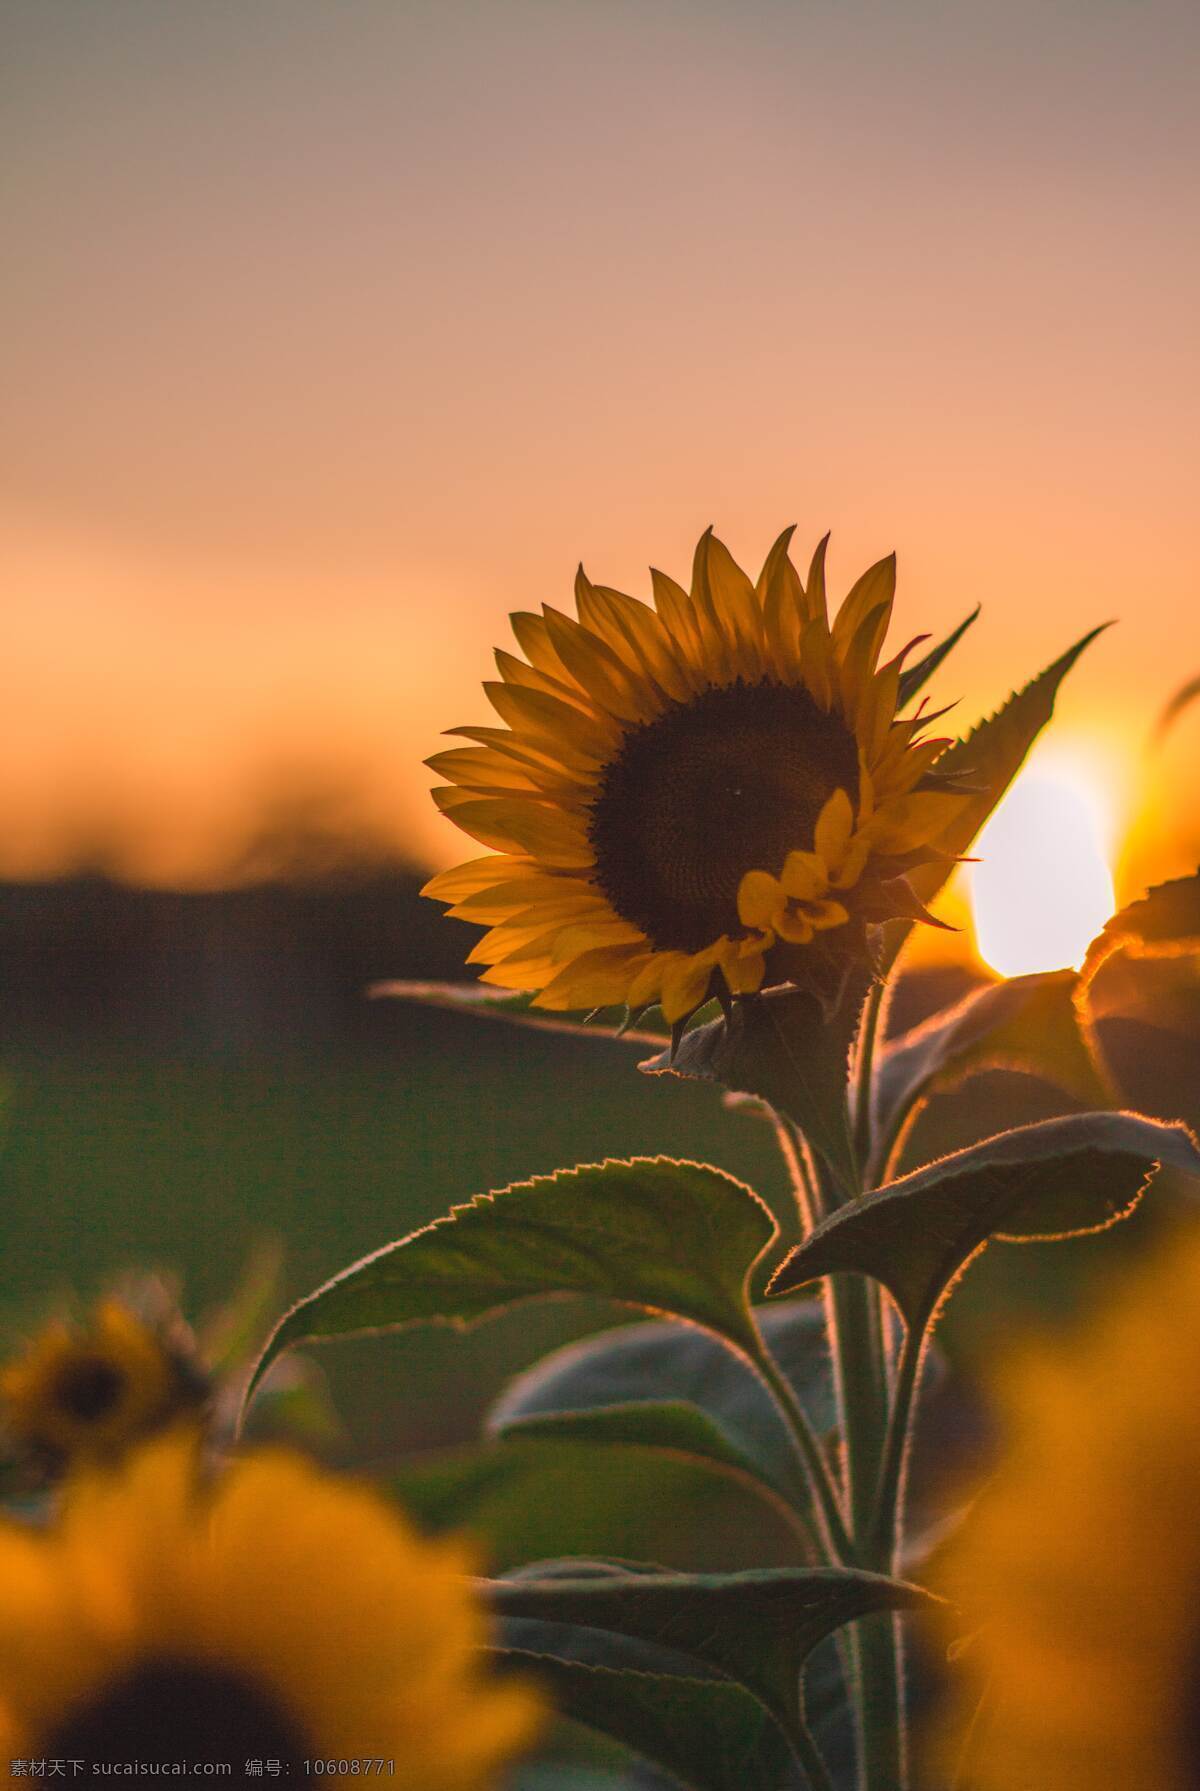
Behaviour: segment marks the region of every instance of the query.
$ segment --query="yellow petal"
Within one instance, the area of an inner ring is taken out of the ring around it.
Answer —
[[[870,843],[863,838],[855,838],[849,843],[840,866],[830,880],[832,888],[847,889],[854,887],[859,880],[870,856]]]
[[[499,881],[466,897],[449,908],[449,916],[478,924],[495,924],[507,920],[526,907],[542,905],[552,908],[563,899],[597,899],[596,893],[585,880],[564,876],[542,875]]]
[[[588,869],[593,861],[591,848],[580,821],[554,806],[520,798],[478,798],[463,790],[433,790],[433,799],[458,826],[485,845],[531,855],[543,865],[567,869]]]
[[[603,763],[620,747],[621,731],[617,725],[592,711],[586,714],[572,703],[539,690],[486,680],[483,690],[499,715],[519,735],[527,735],[536,743],[552,747],[559,740],[590,756],[596,763]]]
[[[543,617],[533,612],[513,612],[509,618],[515,638],[530,664],[540,671],[549,675],[577,693],[575,681],[557,654],[550,640]]]
[[[530,860],[514,858],[510,855],[493,853],[439,872],[421,888],[421,895],[449,903],[459,902],[482,891],[489,890],[497,881],[536,876],[540,868]]]
[[[496,648],[493,655],[498,669],[504,682],[515,687],[536,690],[582,706],[586,703],[586,695],[574,684],[540,670],[501,648]]]
[[[538,787],[529,771],[484,747],[476,748],[453,748],[433,755],[424,762],[434,774],[462,787],[479,792],[500,791],[535,792]]]
[[[747,669],[753,676],[761,675],[763,638],[762,617],[755,588],[746,573],[736,564],[727,548],[710,530],[701,539],[702,549],[697,552],[702,563],[704,584],[715,616],[748,660]]]
[[[683,1018],[705,999],[713,969],[712,950],[685,959],[671,966],[664,977],[661,1003],[665,1019],[672,1024]]]
[[[805,588],[805,608],[808,619],[819,620],[828,633],[828,618],[825,573],[826,552],[830,536],[828,532],[817,544],[811,559],[808,578]]]
[[[593,703],[624,722],[641,722],[649,718],[652,708],[644,687],[602,639],[568,617],[547,606],[544,612],[549,635],[557,650]]]
[[[661,991],[663,975],[672,954],[656,952],[649,956],[634,975],[626,998],[631,1009],[636,1010],[657,1000]]]
[[[743,925],[750,927],[769,926],[782,898],[782,890],[776,878],[761,870],[751,870],[744,874],[739,885],[737,896],[737,905],[739,918]]]
[[[671,701],[683,701],[692,689],[661,618],[648,606],[609,587],[589,585],[586,594],[578,600],[582,620],[606,638],[623,657],[636,663],[648,685]]]
[[[616,946],[589,951],[559,970],[536,997],[534,1005],[558,1011],[589,1008],[625,1003],[636,966],[643,956],[635,948]]]
[[[871,611],[882,605],[886,608],[888,618],[894,600],[896,577],[896,562],[894,552],[869,568],[854,584],[840,608],[832,626],[832,635],[839,660],[845,657],[861,624]]]
[[[824,895],[828,886],[828,875],[825,860],[814,853],[803,851],[793,851],[786,859],[780,879],[783,891],[791,899],[805,901],[818,899]]]
[[[901,853],[934,840],[957,818],[967,800],[965,796],[944,792],[919,792],[896,798],[884,805],[860,832],[878,853]]]
[[[827,626],[824,616],[816,616],[806,622],[801,632],[801,666],[806,686],[816,702],[827,711],[831,708],[833,701],[832,648]]]
[[[815,931],[826,930],[845,924],[849,918],[848,910],[839,902],[832,900],[825,900],[805,906],[805,915]]]
[[[808,944],[813,936],[813,925],[802,910],[789,910],[780,915],[775,931],[786,941],[798,944]]]
[[[844,789],[839,788],[827,799],[816,822],[814,843],[817,854],[830,869],[839,866],[854,829],[854,811],[849,795]]]

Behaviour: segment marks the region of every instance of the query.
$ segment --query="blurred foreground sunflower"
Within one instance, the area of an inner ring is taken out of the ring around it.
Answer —
[[[968,1687],[945,1745],[947,1769],[969,1737],[960,1785],[966,1791],[1195,1791],[1200,1784],[1200,1469],[1200,1241],[1153,1265],[1118,1308],[1110,1309],[1084,1344],[1055,1358],[1031,1358],[1011,1370],[1003,1389],[1011,1443],[997,1478],[982,1496],[941,1568],[939,1589],[954,1599],[971,1634],[959,1664]]]
[[[265,1451],[237,1460],[212,1484],[197,1481],[195,1438],[184,1432],[147,1445],[115,1472],[84,1476],[72,1484],[57,1523],[41,1531],[10,1524],[0,1530],[0,1775],[29,1760],[230,1762],[239,1783],[247,1760],[290,1762],[371,1757],[395,1764],[381,1769],[398,1791],[480,1791],[537,1727],[537,1700],[522,1686],[487,1682],[477,1662],[485,1625],[462,1577],[469,1565],[457,1545],[422,1541],[373,1494],[337,1481],[284,1452]]]
[[[25,1351],[0,1370],[0,1421],[10,1447],[19,1455],[54,1473],[80,1464],[113,1459],[139,1441],[203,1404],[208,1391],[183,1322],[151,1324],[122,1300],[102,1299],[86,1322],[72,1325],[57,1319],[32,1339]]]
[[[776,541],[755,584],[709,531],[697,546],[690,592],[654,571],[654,608],[577,575],[577,620],[549,607],[511,617],[523,658],[497,652],[500,680],[484,686],[504,726],[454,729],[474,744],[438,753],[428,764],[449,783],[433,793],[444,813],[493,853],[434,877],[424,892],[450,904],[453,915],[491,928],[471,954],[487,982],[535,993],[535,1006],[559,1010],[660,1002],[668,1021],[679,1022],[710,995],[747,994],[770,982],[808,981],[818,956],[846,959],[861,949],[866,922],[920,912],[905,877],[966,800],[933,769],[946,741],[921,738],[924,721],[896,717],[904,652],[879,665],[896,587],[893,556],[873,567],[855,583],[831,624],[827,616],[823,540],[803,584],[788,556],[790,529]]]

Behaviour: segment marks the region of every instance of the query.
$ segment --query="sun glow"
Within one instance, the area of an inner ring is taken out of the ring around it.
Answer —
[[[970,873],[971,899],[978,950],[987,963],[1004,977],[1079,965],[1089,943],[1114,910],[1115,900],[1109,857],[1114,826],[1110,800],[1098,777],[1077,763],[1057,759],[1041,761],[1022,773],[983,831],[972,852],[979,860]]]

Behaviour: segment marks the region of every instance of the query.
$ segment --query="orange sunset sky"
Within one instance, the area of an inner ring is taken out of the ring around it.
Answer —
[[[266,790],[303,774],[349,789],[364,819],[431,861],[470,855],[428,802],[422,761],[447,725],[488,719],[479,686],[512,608],[568,603],[574,566],[644,596],[649,561],[685,577],[696,535],[710,522],[754,571],[779,527],[796,521],[802,553],[829,527],[834,590],[893,546],[901,562],[897,636],[944,630],[979,600],[985,613],[938,686],[965,725],[1099,619],[1121,618],[1072,674],[1055,737],[1176,870],[1197,845],[1170,821],[1192,798],[1200,707],[1151,762],[1142,751],[1155,712],[1200,662],[1196,484],[1200,267],[1200,10],[1192,0],[1078,0],[1078,4],[528,0],[406,5],[397,0],[7,1],[2,13],[5,406],[0,503],[7,625],[0,663],[0,875],[53,873],[97,841],[131,878],[219,880]]]

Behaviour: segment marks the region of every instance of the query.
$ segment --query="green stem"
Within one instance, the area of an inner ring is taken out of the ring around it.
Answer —
[[[820,1442],[794,1390],[760,1336],[756,1366],[771,1393],[788,1429],[815,1502],[815,1518],[827,1557],[835,1564],[850,1565],[854,1559],[854,1549]]]
[[[872,1077],[877,1036],[882,1015],[886,986],[881,980],[873,984],[868,994],[860,1027],[858,1055],[855,1070],[854,1137],[855,1153],[860,1170],[867,1164],[870,1153],[872,1129]]]
[[[872,1542],[886,1571],[894,1571],[903,1539],[903,1469],[920,1375],[924,1336],[923,1328],[913,1326],[906,1329],[898,1364],[871,1525]]]
[[[819,1196],[810,1158],[803,1140],[795,1131],[788,1120],[775,1109],[771,1109],[778,1143],[788,1171],[800,1220],[802,1235],[807,1235],[815,1226],[820,1216]]]
[[[805,1728],[793,1738],[793,1746],[798,1760],[808,1780],[811,1791],[836,1791],[832,1777],[813,1739]]]

